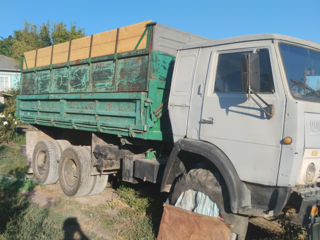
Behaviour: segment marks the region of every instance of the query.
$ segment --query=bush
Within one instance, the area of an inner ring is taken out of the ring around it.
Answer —
[[[18,95],[18,91],[16,90],[12,90],[7,92],[5,92],[12,95],[12,97],[10,97],[5,100],[3,112],[1,113],[0,114],[0,143],[4,142],[8,142],[13,139],[16,135],[16,128],[18,124],[18,119],[14,116],[16,109],[16,104],[15,100],[17,95]]]

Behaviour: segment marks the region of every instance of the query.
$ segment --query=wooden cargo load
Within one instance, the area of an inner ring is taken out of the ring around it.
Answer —
[[[24,53],[23,64],[21,94],[17,99],[17,116],[23,121],[30,124],[65,128],[107,133],[156,140],[163,140],[167,134],[163,125],[166,124],[161,112],[166,107],[176,52],[183,44],[207,40],[201,37],[149,21],[144,22],[116,29]]]
[[[146,24],[153,22],[151,21],[144,22],[124,27],[81,38],[39,49],[30,51],[24,53],[25,60],[23,65],[23,69],[47,66],[53,64],[58,64],[65,63],[69,61],[73,61],[108,55],[118,53],[122,53],[132,51],[136,48],[138,50],[146,48],[147,40],[147,36],[145,33],[137,47],[137,44],[146,28]]]

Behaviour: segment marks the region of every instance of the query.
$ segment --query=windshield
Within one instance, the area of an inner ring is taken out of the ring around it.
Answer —
[[[320,101],[320,52],[297,46],[281,43],[279,45],[289,85],[292,95],[297,98],[310,101]]]

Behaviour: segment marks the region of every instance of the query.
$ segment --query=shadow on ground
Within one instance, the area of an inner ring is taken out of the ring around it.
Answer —
[[[67,218],[64,222],[63,226],[64,236],[64,240],[89,240],[89,238],[85,235],[81,229],[80,225],[77,220],[77,218],[73,218]]]

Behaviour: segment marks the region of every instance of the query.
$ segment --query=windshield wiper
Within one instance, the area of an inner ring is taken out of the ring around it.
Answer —
[[[310,86],[305,83],[303,83],[299,81],[292,79],[289,80],[298,86],[304,89],[306,89],[313,93],[317,96],[320,97],[320,96],[319,92],[318,92],[310,87]]]

